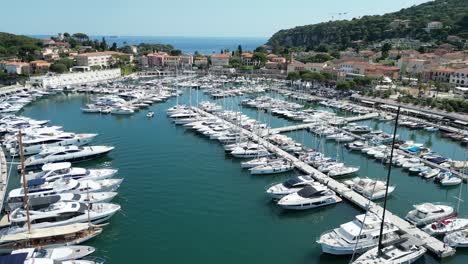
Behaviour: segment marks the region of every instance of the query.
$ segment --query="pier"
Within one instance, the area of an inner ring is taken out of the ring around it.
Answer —
[[[382,207],[357,193],[352,190],[345,185],[326,175],[300,160],[294,156],[281,149],[273,143],[267,141],[258,135],[248,130],[238,127],[234,124],[225,120],[223,121],[233,127],[237,127],[245,135],[261,144],[271,152],[289,161],[299,170],[314,177],[319,182],[327,186],[341,196],[353,204],[364,210],[367,210],[378,215],[382,215],[383,211]],[[429,235],[403,219],[387,210],[386,215],[387,219],[396,225],[403,233],[411,235],[417,239],[422,241],[427,249],[442,258],[450,256],[455,254],[455,249],[447,246],[441,241]],[[194,107],[193,109],[202,115],[223,120],[222,118],[213,115]]]

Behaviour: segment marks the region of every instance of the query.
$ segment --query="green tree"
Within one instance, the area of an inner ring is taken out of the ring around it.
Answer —
[[[50,70],[57,73],[63,73],[68,71],[66,70],[68,70],[66,65],[65,64],[54,62],[56,63],[54,63],[50,66]]]
[[[173,56],[177,56],[182,55],[182,51],[178,49],[174,49],[170,51],[170,54]]]
[[[81,42],[88,40],[89,40],[89,36],[83,33],[75,33],[71,36],[74,38],[80,41]]]
[[[117,51],[118,50],[117,45],[116,41],[115,43],[114,41],[110,49],[112,51]],[[129,53],[131,53],[132,52],[131,48]]]
[[[101,42],[100,45],[100,49],[101,51],[105,51],[108,50],[108,46],[105,38],[103,37]]]
[[[287,79],[290,80],[294,81],[299,80],[301,76],[300,77],[300,73],[296,71],[291,71],[293,72],[289,72],[287,75]]]

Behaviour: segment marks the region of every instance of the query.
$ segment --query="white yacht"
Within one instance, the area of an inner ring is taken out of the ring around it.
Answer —
[[[120,205],[109,203],[100,203],[88,204],[76,202],[58,202],[45,207],[36,208],[32,206],[29,210],[29,218],[31,222],[31,228],[43,228],[67,225],[77,223],[91,222],[93,224],[99,224],[108,221],[116,212],[120,210]],[[8,228],[6,232],[10,234],[26,231],[28,230],[27,223],[27,214],[24,208],[21,207],[14,210],[10,213],[10,228]]]
[[[408,264],[414,262],[421,257],[426,253],[426,248],[422,245],[424,244],[421,239],[417,239],[413,237],[408,235],[404,235],[401,239],[385,245],[381,250],[381,252],[378,252],[378,248],[375,247],[366,252],[354,261],[353,264]]]
[[[42,136],[30,138],[25,138],[23,141],[23,147],[24,155],[32,155],[36,154],[40,152],[45,148],[61,146],[69,146],[71,145],[80,146],[89,144],[98,134],[83,134],[65,133],[61,133],[57,135],[47,136]],[[11,155],[19,155],[19,149],[18,144],[16,147],[9,150]]]
[[[358,171],[359,169],[359,167],[350,167],[346,166],[342,165],[344,166],[335,166],[330,169],[327,175],[333,178],[334,177],[345,176],[350,175]]]
[[[112,108],[110,113],[116,115],[130,115],[134,113],[135,112],[132,108],[124,106],[117,106]]]
[[[414,205],[415,209],[410,211],[406,216],[405,219],[414,225],[419,226],[426,225],[432,223],[449,216],[455,211],[451,206],[446,205],[442,205],[430,203],[422,203],[424,204]]]
[[[380,228],[382,221],[382,219],[376,215],[371,213],[357,215],[353,221],[343,224],[338,228],[328,231],[321,235],[317,243],[320,244],[324,253],[336,255],[346,255],[355,253],[361,253],[377,245],[379,241]],[[397,232],[398,228],[390,222],[386,221],[385,220],[383,232],[383,241],[386,242],[392,241],[398,238]]]
[[[37,197],[50,196],[63,193],[86,194],[89,192],[112,192],[118,189],[123,180],[124,179],[108,179],[96,181],[88,180],[79,181],[71,179],[63,179],[47,183],[42,179],[37,180],[28,181],[28,197],[31,198]],[[23,204],[24,195],[23,188],[19,188],[10,190],[7,201],[11,208],[15,208],[19,205]]]
[[[468,247],[468,228],[464,228],[464,229],[447,234],[444,238],[444,242],[450,246],[453,247]]]
[[[422,178],[428,179],[432,178],[436,176],[440,173],[440,169],[436,168],[432,168],[432,169],[425,171],[419,173],[419,176],[424,177]]]
[[[361,150],[366,147],[367,147],[366,143],[365,143],[361,141],[356,141],[352,142],[348,144],[346,144],[346,147],[351,150]]]
[[[273,199],[279,199],[289,194],[294,193],[309,185],[315,185],[319,183],[317,181],[316,183],[312,177],[308,175],[303,175],[305,176],[296,176],[289,179],[281,183],[276,183],[272,185],[267,188],[266,193],[270,195]]]
[[[285,209],[296,210],[303,210],[310,209],[333,204],[337,203],[343,200],[337,196],[334,191],[330,190],[326,186],[322,185],[316,185],[310,186],[310,185],[303,188],[297,192],[289,194],[280,199],[277,204]]]
[[[60,179],[65,178],[69,178],[77,180],[101,180],[109,178],[115,175],[119,171],[115,169],[88,169],[76,167],[72,167],[71,162],[61,162],[59,163],[52,163],[46,164],[42,166],[42,171],[35,173],[30,173],[25,176],[27,180],[43,179],[47,182],[51,182]]]
[[[457,231],[468,228],[468,219],[464,218],[456,218],[457,214],[455,214],[451,216],[444,219],[438,220],[438,221],[431,224],[426,225],[422,230],[431,235],[441,235]]]
[[[292,163],[285,160],[280,160],[276,161],[273,161],[266,164],[257,166],[249,169],[250,173],[254,175],[257,174],[276,174],[290,171],[294,169],[294,165]]]
[[[61,247],[41,248],[27,248],[15,250],[10,253],[13,254],[19,254],[23,253],[27,254],[26,259],[35,258],[42,258],[51,259],[57,261],[63,261],[79,259],[83,258],[95,252],[95,248],[88,246],[65,246]]]
[[[353,190],[370,200],[380,199],[385,197],[386,187],[386,181],[375,180],[368,178],[363,178],[358,177],[348,180],[343,183]],[[395,186],[388,186],[388,194],[390,194],[395,190]]]
[[[252,158],[269,156],[270,154],[266,148],[257,144],[252,144],[245,147],[236,147],[231,151],[231,155],[232,155],[237,158]]]
[[[55,147],[47,148],[43,149],[40,153],[32,156],[25,160],[25,168],[30,169],[41,168],[45,164],[49,163],[69,161],[70,162],[79,162],[89,160],[94,158],[108,153],[114,149],[114,147],[108,146],[86,146],[82,147],[72,146],[67,146],[63,147]],[[20,166],[17,167],[20,169]]]

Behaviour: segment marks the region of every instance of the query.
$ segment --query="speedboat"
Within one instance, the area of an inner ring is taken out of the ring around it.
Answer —
[[[346,144],[346,147],[351,150],[362,150],[365,146],[366,148],[366,144],[364,142],[360,141],[354,141],[354,142]]]
[[[439,183],[443,186],[451,186],[458,185],[462,183],[462,179],[456,176],[450,172],[448,171],[444,172],[441,172],[434,180],[434,181]]]
[[[355,216],[355,220],[343,224],[338,228],[328,231],[321,235],[317,243],[321,245],[323,252],[334,255],[347,255],[355,253],[361,253],[377,245],[379,241],[380,228],[382,221],[382,219],[376,215],[368,212],[368,213]],[[397,232],[398,228],[393,224],[391,222],[385,221],[383,231],[383,242],[393,241],[398,238]]]
[[[247,168],[247,169],[263,165],[267,164],[267,163],[272,160],[268,157],[263,157],[259,158],[251,160],[245,162],[241,162],[241,168]]]
[[[403,169],[408,169],[414,167],[420,166],[424,166],[424,164],[420,162],[421,161],[417,158],[412,158],[406,161],[406,162],[402,164]]]
[[[42,166],[42,171],[35,173],[30,173],[26,175],[26,179],[28,180],[43,179],[47,182],[51,182],[60,179],[65,178],[69,178],[77,180],[101,180],[109,178],[115,175],[119,171],[115,169],[87,169],[83,168],[73,167],[70,162],[61,162],[59,163],[52,163],[46,164]]]
[[[114,147],[106,146],[87,146],[83,147],[71,146],[66,146],[64,147],[55,147],[47,148],[43,149],[40,153],[32,156],[25,160],[24,164],[26,169],[30,169],[41,168],[44,164],[58,162],[62,162],[66,161],[71,162],[79,162],[89,160],[108,153],[114,149]],[[17,169],[21,169],[19,165]]]
[[[432,178],[436,176],[440,173],[440,169],[436,168],[434,168],[424,171],[420,172],[419,175],[420,176],[426,179]]]
[[[363,178],[357,177],[346,181],[343,183],[353,190],[365,197],[371,200],[380,199],[385,197],[386,187],[386,181],[375,180],[368,178]],[[390,194],[395,190],[395,186],[388,186],[388,194]]]
[[[415,209],[410,211],[406,216],[405,219],[411,223],[417,226],[421,226],[425,225],[430,224],[439,220],[447,217],[451,215],[454,211],[453,207],[446,205],[442,205],[430,203],[422,203],[424,204],[414,205]]]
[[[421,239],[417,239],[412,236],[408,235],[403,235],[401,239],[382,245],[384,246],[379,253],[378,247],[374,247],[363,254],[354,261],[353,264],[408,264],[414,262],[421,257],[426,253],[426,248],[424,247],[424,243]]]
[[[313,186],[307,186],[303,188],[299,191],[294,193],[289,194],[280,199],[277,204],[285,209],[296,210],[303,210],[315,208],[333,204],[337,203],[343,200],[337,196],[334,191],[330,190],[326,186],[322,185],[315,185]]]
[[[444,242],[450,246],[453,247],[468,247],[468,228],[464,228],[464,229],[447,234],[444,238]]]
[[[270,195],[273,199],[279,199],[287,195],[298,191],[308,185],[312,185],[316,183],[312,177],[308,175],[303,175],[305,176],[296,176],[289,179],[281,183],[276,183],[268,187],[266,191],[266,193]]]
[[[12,255],[16,254],[20,254],[24,253],[27,254],[27,259],[34,258],[42,258],[51,259],[57,261],[63,261],[80,259],[85,257],[95,252],[95,248],[90,246],[64,246],[62,247],[40,248],[27,248],[15,250],[11,252]]]
[[[468,228],[468,219],[464,218],[457,218],[457,214],[454,214],[446,218],[440,220],[431,224],[426,225],[422,230],[431,235],[442,235],[447,233],[451,233],[457,231],[467,228]]]
[[[149,111],[146,115],[146,117],[150,118],[154,117],[154,112],[153,111]]]
[[[428,171],[431,169],[430,167],[426,166],[422,165],[424,166],[414,166],[409,168],[409,174],[416,175],[418,175],[423,172]]]
[[[429,127],[426,127],[423,129],[429,132],[434,132],[439,130],[439,128],[437,127],[431,126],[427,126]]]
[[[67,225],[77,223],[91,222],[93,224],[99,224],[108,221],[116,212],[120,210],[120,205],[109,203],[100,203],[88,204],[76,202],[58,202],[45,207],[33,207],[29,208],[29,219],[31,222],[31,228],[43,228]],[[21,207],[14,210],[10,213],[10,228],[6,229],[9,234],[21,232],[28,230],[28,219],[26,209]]]

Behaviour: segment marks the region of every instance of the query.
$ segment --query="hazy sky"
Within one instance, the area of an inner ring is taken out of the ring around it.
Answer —
[[[55,34],[59,32],[82,32],[92,35],[165,36],[228,36],[267,37],[281,29],[320,22],[329,21],[333,16],[337,19],[336,13],[348,13],[340,17],[348,19],[364,15],[379,14],[396,11],[402,8],[425,2],[428,0],[245,0],[228,1],[222,0],[79,0],[75,1],[63,0],[20,0],[16,1],[2,1],[0,31],[18,34]]]

